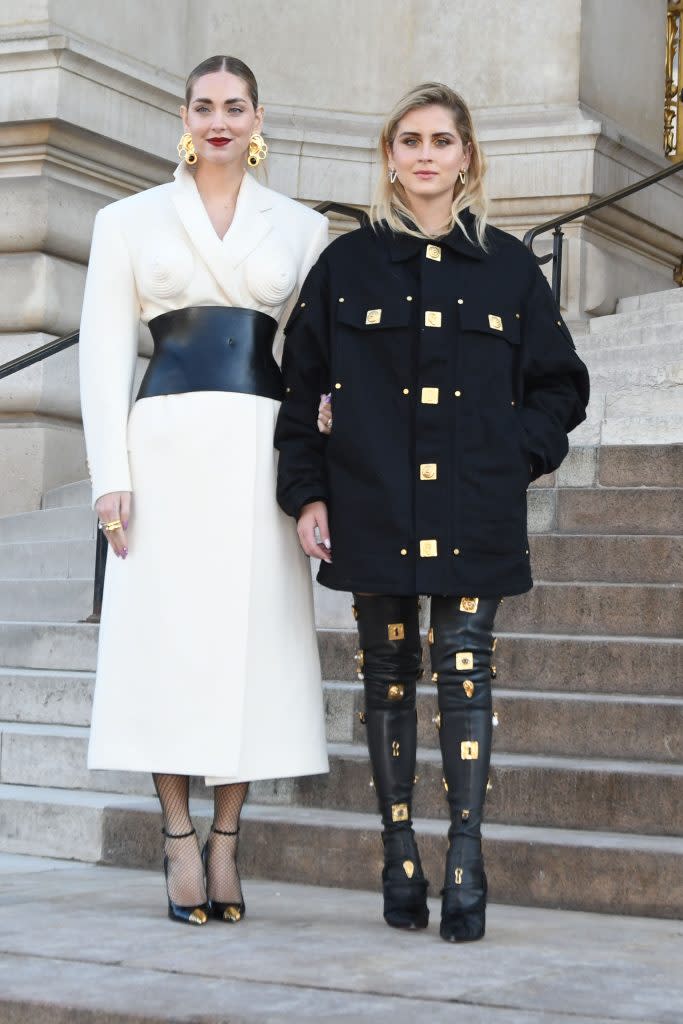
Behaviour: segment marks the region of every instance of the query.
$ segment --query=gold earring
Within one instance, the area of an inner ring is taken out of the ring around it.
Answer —
[[[391,184],[395,183],[395,182],[397,178],[397,172],[395,168],[391,168],[389,172],[389,180]]]
[[[466,171],[462,168],[459,173],[459,178],[462,185],[466,185],[467,178]]]
[[[253,133],[249,142],[248,157],[247,163],[252,167],[256,167],[262,161],[266,159],[268,151],[268,147],[263,138],[259,133]]]
[[[190,132],[186,132],[181,137],[177,147],[179,158],[184,159],[188,165],[192,165],[196,163],[198,159]]]

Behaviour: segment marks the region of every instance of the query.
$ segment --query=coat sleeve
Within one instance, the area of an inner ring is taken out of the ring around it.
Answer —
[[[309,273],[299,297],[299,301],[286,326],[282,368],[285,393],[276,424],[275,445],[279,451],[277,501],[287,514],[297,517],[303,505],[315,500],[327,500],[327,487],[325,461],[327,438],[318,431],[317,418],[320,395],[330,391],[328,318],[329,312],[327,275],[324,260],[320,259]]]
[[[96,217],[82,309],[79,349],[81,404],[88,461],[93,491],[93,502],[105,493],[132,490],[127,448],[127,425],[138,346],[140,306],[128,249],[123,238],[116,210],[105,208]]]
[[[532,282],[523,311],[522,357],[521,361],[522,391],[521,417],[533,466],[533,477],[552,472],[560,465],[568,451],[568,433],[584,420],[589,397],[589,379],[587,369],[576,353],[574,344],[547,282],[540,269],[534,262]]]

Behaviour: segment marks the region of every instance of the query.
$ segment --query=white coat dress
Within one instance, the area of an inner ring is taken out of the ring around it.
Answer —
[[[201,775],[208,784],[321,773],[328,771],[320,670],[316,640],[309,563],[299,547],[294,524],[275,504],[276,456],[272,439],[279,403],[256,395],[205,391],[146,398],[131,405],[140,322],[188,306],[221,305],[259,310],[284,323],[307,273],[327,242],[327,219],[304,206],[265,187],[245,172],[230,228],[222,241],[214,230],[197,189],[191,169],[181,163],[173,181],[109,205],[96,218],[82,314],[79,346],[83,419],[94,500],[111,491],[132,491],[127,560],[108,556],[88,761],[89,768]],[[280,359],[281,337],[278,332],[275,355]]]

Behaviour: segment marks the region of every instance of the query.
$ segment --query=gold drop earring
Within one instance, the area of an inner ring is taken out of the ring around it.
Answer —
[[[184,159],[188,165],[194,165],[198,159],[190,132],[186,132],[181,137],[177,147],[178,154],[179,158]]]
[[[258,133],[253,133],[249,143],[247,163],[252,167],[256,167],[262,161],[266,159],[268,152],[268,147],[262,136]]]
[[[467,180],[467,175],[465,170],[461,169],[459,173],[459,178],[462,185],[465,185]]]

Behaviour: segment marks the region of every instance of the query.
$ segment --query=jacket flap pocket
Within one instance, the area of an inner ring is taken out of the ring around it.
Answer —
[[[516,345],[520,344],[520,320],[517,314],[496,307],[491,311],[485,308],[472,306],[468,309],[466,305],[460,311],[460,322],[462,330],[483,333],[503,338],[510,343]]]
[[[354,300],[346,299],[337,303],[337,321],[354,328],[370,332],[386,329],[406,327],[411,324],[411,312],[410,303],[405,299],[398,303],[395,299],[388,303],[379,302],[374,306]]]

